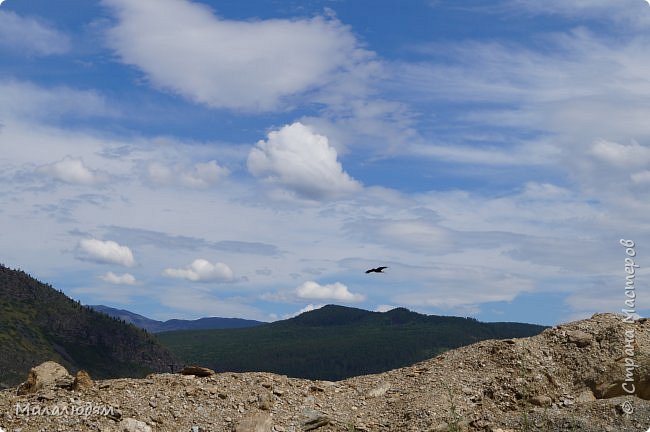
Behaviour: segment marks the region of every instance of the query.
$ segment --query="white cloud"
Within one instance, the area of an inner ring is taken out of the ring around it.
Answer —
[[[298,297],[304,299],[334,300],[343,302],[352,303],[364,301],[366,296],[359,294],[354,294],[350,292],[347,286],[339,282],[331,284],[321,285],[313,281],[308,281],[296,288],[295,292]]]
[[[278,130],[269,132],[266,141],[260,140],[250,153],[248,157],[248,169],[254,176],[259,177],[270,183],[283,186],[302,197],[310,199],[320,199],[337,196],[360,190],[362,186],[344,171],[337,159],[337,151],[329,145],[327,137],[315,133],[308,127],[298,122],[283,127]]]
[[[188,287],[182,290],[176,289],[164,289],[152,295],[160,299],[160,303],[172,309],[174,318],[195,319],[202,317],[235,317],[265,321],[269,318],[253,306],[244,303],[241,298],[219,298],[215,297],[209,293],[194,287]],[[167,317],[159,317],[162,319],[170,319]]]
[[[152,162],[148,164],[146,171],[147,179],[152,183],[158,185],[168,185],[179,184],[186,187],[198,189],[202,189],[207,188],[217,183],[229,174],[229,170],[219,165],[215,160],[202,163],[197,163],[189,167],[179,165],[172,167],[166,165],[159,162]]]
[[[650,161],[650,148],[641,145],[636,142],[626,145],[614,142],[603,140],[599,140],[591,147],[591,153],[599,159],[607,163],[621,167],[631,168],[631,167],[647,165]]]
[[[47,55],[65,54],[70,48],[70,42],[67,36],[55,29],[33,18],[22,17],[10,11],[0,10],[0,49],[10,50],[21,53]]]
[[[79,242],[78,249],[83,255],[79,258],[86,259],[101,263],[116,264],[128,267],[132,267],[135,263],[133,254],[129,247],[120,245],[113,241],[104,241],[96,239],[83,239]]]
[[[100,276],[100,279],[115,285],[135,285],[137,281],[135,277],[132,274],[126,273],[119,275],[112,272],[108,272],[105,274]]]
[[[650,170],[646,170],[642,171],[631,174],[631,178],[634,183],[641,184],[650,183]]]
[[[555,146],[550,144],[536,143],[533,145],[522,144],[510,148],[486,147],[480,147],[464,145],[415,144],[411,146],[411,151],[415,154],[430,157],[444,161],[483,165],[540,165],[547,164],[555,160],[561,154],[559,149]]]
[[[283,315],[282,319],[287,319],[295,317],[303,313],[308,312],[322,308],[326,304],[320,304],[316,305],[312,304],[309,304],[294,313],[288,314]]]
[[[377,312],[387,312],[394,309],[398,307],[398,306],[391,305],[385,304],[380,304],[382,305],[378,305],[375,310]]]
[[[504,5],[514,11],[524,11],[529,13],[545,15],[560,15],[581,20],[583,22],[588,19],[603,19],[616,22],[620,24],[625,24],[628,28],[633,25],[641,27],[644,24],[648,24],[649,20],[647,12],[648,3],[644,0],[623,0],[619,1],[601,0],[574,0],[570,1],[558,0],[548,0],[544,1],[534,0],[506,0]]]
[[[42,87],[26,81],[10,80],[1,80],[0,85],[0,115],[7,117],[14,117],[23,119],[36,119],[41,122],[49,123],[62,117],[84,118],[98,116],[116,117],[119,113],[114,108],[110,107],[103,96],[94,91],[86,90],[80,90],[64,86],[50,87]]]
[[[233,280],[233,272],[226,264],[219,262],[213,264],[204,259],[196,259],[188,266],[182,269],[168,268],[164,270],[163,274],[168,277],[184,279],[194,282],[221,282]]]
[[[559,200],[571,198],[571,191],[567,189],[548,183],[527,182],[522,196],[533,199],[544,200]]]
[[[535,285],[532,279],[525,276],[509,273],[504,270],[472,265],[463,266],[447,265],[438,265],[434,268],[428,269],[420,269],[419,279],[427,273],[430,279],[419,291],[396,293],[391,299],[397,303],[413,307],[429,306],[446,309],[467,308],[476,310],[481,303],[504,301],[513,301],[519,294],[534,290]]]
[[[72,184],[91,185],[104,182],[108,179],[107,175],[99,171],[89,169],[81,159],[67,157],[59,161],[39,167],[38,171],[60,181]]]
[[[153,84],[209,106],[246,110],[272,110],[282,105],[284,99],[339,81],[339,77],[369,60],[370,54],[360,48],[351,31],[335,19],[316,17],[311,19],[238,21],[221,19],[206,5],[182,0],[104,0],[117,14],[119,21],[108,33],[108,40],[111,47],[117,51],[123,62],[137,66],[146,74]]]

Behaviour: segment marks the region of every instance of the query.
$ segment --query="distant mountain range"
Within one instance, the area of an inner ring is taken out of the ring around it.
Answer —
[[[194,320],[189,320],[173,319],[165,321],[154,320],[130,311],[122,309],[118,309],[102,305],[90,305],[89,307],[97,311],[102,312],[114,318],[122,320],[153,333],[182,330],[228,329],[252,327],[265,323],[259,321],[236,318],[206,317]]]
[[[168,371],[170,365],[179,363],[168,350],[161,346],[154,336],[133,325],[125,323],[84,306],[47,284],[41,283],[24,272],[0,265],[0,388],[15,385],[25,380],[30,368],[48,360],[54,360],[73,372],[79,369],[86,369],[93,378],[139,377],[155,371]]]
[[[337,380],[358,375],[378,373],[405,366],[433,357],[445,351],[487,339],[506,339],[533,336],[547,328],[539,325],[516,323],[483,323],[471,318],[425,315],[399,308],[383,313],[333,305],[329,305],[293,318],[248,328],[213,330],[199,330],[157,333],[160,342],[186,363],[202,365],[218,371],[265,371],[296,377],[312,379]]]
[[[205,366],[218,371],[263,371],[303,378],[337,380],[353,376],[381,372],[415,363],[435,356],[445,351],[483,340],[534,336],[544,330],[544,326],[516,323],[483,323],[471,318],[448,317],[420,314],[401,308],[382,313],[347,307],[331,305],[285,320],[271,323],[231,318],[204,318],[196,320],[179,320],[157,321],[128,311],[102,306],[85,306],[23,272],[0,265],[0,388],[15,385],[24,380],[30,368],[46,360],[57,361],[73,372],[78,369],[86,369],[94,378],[137,377],[156,371],[161,372],[187,364]]]

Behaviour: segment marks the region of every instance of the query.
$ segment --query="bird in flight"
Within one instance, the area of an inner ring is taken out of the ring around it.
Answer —
[[[366,274],[373,273],[371,272],[379,273],[383,273],[383,270],[389,267],[385,266],[381,266],[379,267],[370,269],[365,271]]]

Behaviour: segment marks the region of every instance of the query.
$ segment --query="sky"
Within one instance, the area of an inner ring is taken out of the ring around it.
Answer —
[[[634,310],[643,317],[650,313],[650,122],[650,5],[644,0],[301,0],[5,0],[0,11],[0,263],[23,270],[85,304],[104,304],[160,319],[220,316],[274,321],[330,303],[381,311],[401,306],[425,314],[469,316],[484,321],[520,321],[550,325],[628,308],[632,294]],[[625,290],[627,270],[634,271],[634,290]],[[366,268],[388,266],[384,274],[365,274]]]

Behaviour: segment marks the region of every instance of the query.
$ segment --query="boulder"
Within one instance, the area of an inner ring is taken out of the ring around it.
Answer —
[[[331,420],[328,416],[319,411],[311,409],[308,409],[303,412],[303,419],[302,421],[303,431],[309,431],[314,430],[321,427],[330,424]]]
[[[594,337],[590,334],[580,330],[574,330],[572,331],[567,331],[566,333],[568,342],[573,343],[578,347],[586,347],[590,345]]]
[[[50,387],[69,387],[73,384],[74,379],[63,366],[53,361],[47,361],[31,369],[25,382],[20,385],[18,389],[18,394],[23,394],[34,393],[42,389]]]
[[[215,374],[214,371],[208,368],[196,366],[188,366],[183,368],[180,372],[183,375],[192,375],[200,377],[207,377]]]

